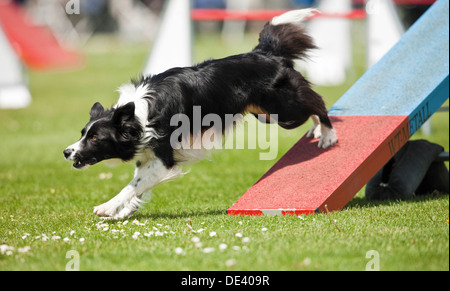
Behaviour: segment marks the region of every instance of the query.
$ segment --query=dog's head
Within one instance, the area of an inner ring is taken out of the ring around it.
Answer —
[[[119,159],[127,161],[133,158],[139,144],[142,133],[142,127],[135,116],[135,104],[132,102],[122,106],[105,110],[101,104],[97,102],[93,106],[90,112],[90,120],[81,132],[82,136],[80,140],[65,149],[64,154],[66,160],[73,161],[74,168],[79,169],[84,169],[101,161],[111,159]]]

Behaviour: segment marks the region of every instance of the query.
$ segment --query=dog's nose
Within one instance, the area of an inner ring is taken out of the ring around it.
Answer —
[[[68,148],[63,151],[63,152],[66,159],[68,159],[74,150],[75,149],[70,149]]]

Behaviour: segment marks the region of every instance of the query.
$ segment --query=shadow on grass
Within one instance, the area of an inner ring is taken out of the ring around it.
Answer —
[[[226,209],[210,209],[206,210],[190,209],[172,210],[165,212],[161,210],[147,212],[134,214],[133,218],[138,220],[145,219],[178,219],[208,216],[222,216],[227,215]],[[369,201],[362,197],[355,197],[345,206],[343,210],[359,209],[364,208],[369,208],[383,206],[391,206],[397,203],[419,203],[432,200],[441,200],[448,196],[448,194],[442,193],[434,193],[432,194],[416,196],[408,200],[395,200],[373,201]]]
[[[449,194],[441,193],[433,193],[431,194],[415,196],[413,198],[406,200],[374,200],[370,201],[362,197],[356,197],[351,200],[344,208],[345,209],[362,208],[366,208],[382,206],[390,206],[397,203],[418,203],[433,200],[440,200],[444,198],[449,196]]]
[[[142,213],[137,213],[132,217],[139,220],[142,219],[173,219],[188,218],[206,216],[221,216],[227,214],[225,209],[221,209],[199,210],[193,209],[191,210],[181,210],[174,212],[175,211],[168,212],[164,212]]]

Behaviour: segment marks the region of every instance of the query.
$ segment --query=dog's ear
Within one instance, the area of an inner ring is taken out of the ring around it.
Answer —
[[[102,105],[98,102],[96,102],[91,109],[90,114],[91,119],[95,118],[99,116],[104,113],[104,109]]]
[[[115,111],[113,117],[113,121],[117,128],[123,141],[128,141],[138,139],[140,135],[140,127],[137,123],[133,122],[135,115],[135,105],[133,101],[123,106],[118,107]]]
[[[135,106],[134,102],[130,102],[123,106],[118,107],[115,111],[113,116],[113,120],[115,124],[120,125],[122,125],[128,121],[134,120],[133,119],[135,115]]]

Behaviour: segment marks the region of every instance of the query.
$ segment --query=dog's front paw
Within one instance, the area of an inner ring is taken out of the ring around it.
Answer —
[[[93,213],[98,216],[103,218],[114,219],[121,219],[126,218],[132,214],[124,208],[122,204],[118,203],[115,203],[114,201],[110,201],[95,207]]]
[[[95,207],[93,213],[98,216],[103,218],[112,219],[118,219],[116,220],[127,218],[131,216],[135,212],[139,209],[138,204],[124,203],[118,202],[113,199],[105,203]]]
[[[93,213],[98,216],[100,217],[109,218],[113,218],[118,212],[118,206],[111,205],[113,204],[109,202],[107,202],[98,206],[94,207]]]

